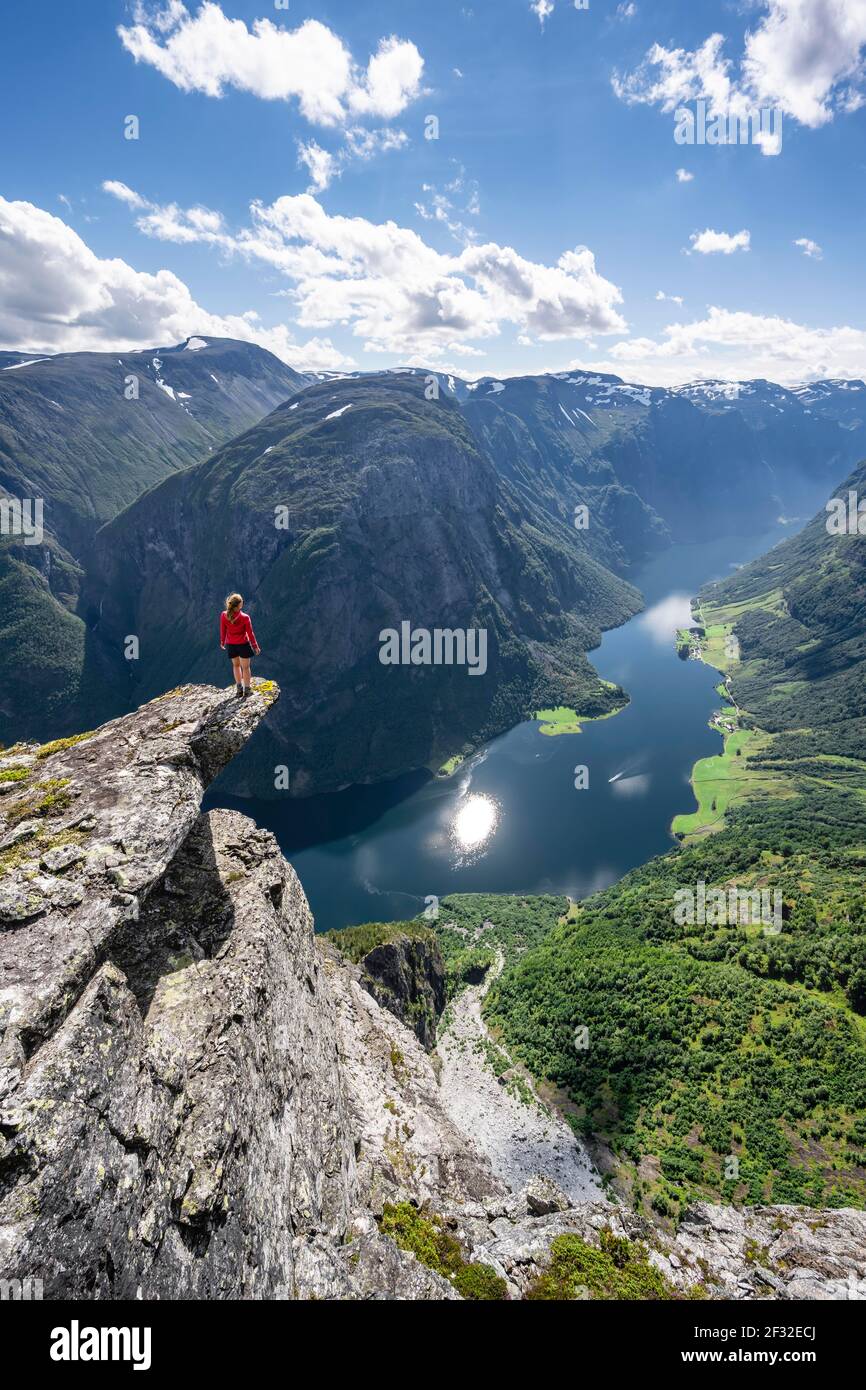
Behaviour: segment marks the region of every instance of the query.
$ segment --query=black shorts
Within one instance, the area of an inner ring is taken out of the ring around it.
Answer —
[[[251,645],[247,642],[232,644],[226,644],[225,650],[230,659],[243,658],[247,658],[251,657],[255,654]]]

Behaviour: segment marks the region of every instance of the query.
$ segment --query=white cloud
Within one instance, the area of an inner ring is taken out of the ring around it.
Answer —
[[[831,121],[836,106],[848,107],[857,90],[856,84],[863,76],[862,51],[866,42],[866,0],[767,0],[768,13],[763,23],[746,37],[743,71],[747,90],[753,91],[759,105],[776,105],[806,127],[814,128]]]
[[[536,14],[543,29],[546,20],[553,12],[555,7],[552,0],[531,0],[530,7],[531,11]]]
[[[220,213],[198,206],[182,209],[176,204],[154,205],[134,193],[135,203],[130,200],[131,190],[122,185],[123,192],[117,192],[113,181],[107,181],[102,186],[104,191],[119,198],[140,213],[138,225],[146,234],[160,240],[188,243],[206,241],[216,244],[225,244],[227,237]]]
[[[466,248],[456,262],[456,270],[472,278],[498,319],[512,323],[543,341],[624,330],[625,322],[614,306],[623,302],[618,288],[598,274],[593,253],[586,246],[563,252],[554,267],[527,261],[510,247],[488,243]]]
[[[298,163],[307,166],[311,179],[307,192],[316,193],[326,190],[335,178],[339,178],[352,161],[367,162],[376,155],[405,147],[409,143],[405,132],[388,128],[372,130],[362,127],[351,127],[345,131],[343,146],[335,152],[324,149],[315,140],[297,141]]]
[[[436,252],[408,229],[358,218],[329,217],[313,197],[301,195],[254,208],[251,224],[239,233],[231,233],[218,213],[206,208],[159,208],[123,185],[112,184],[113,194],[133,209],[139,225],[156,238],[213,245],[221,254],[242,256],[285,274],[297,324],[313,332],[306,342],[296,342],[295,324],[264,325],[255,311],[225,315],[210,312],[194,300],[186,284],[166,268],[154,274],[137,271],[122,259],[100,259],[62,219],[29,203],[0,200],[0,347],[34,352],[125,350],[180,341],[189,336],[228,336],[258,343],[297,368],[340,369],[356,366],[322,331],[344,323],[371,351],[396,353],[409,364],[450,366],[449,359],[479,357],[478,340],[495,339],[511,324],[526,345],[584,337],[584,353],[597,353],[592,333],[624,333],[619,290],[597,274],[592,253],[582,248],[563,254],[553,267],[527,261],[512,249],[492,244],[466,247],[451,257]],[[616,373],[647,384],[675,384],[699,378],[765,377],[788,385],[824,377],[866,378],[866,331],[844,325],[818,329],[781,318],[712,307],[702,320],[667,325],[657,338],[632,338],[617,342],[603,359],[573,361],[570,366]],[[679,305],[679,298],[659,290],[657,296]]]
[[[637,12],[637,5],[632,2],[627,3],[621,3],[617,6],[616,15],[620,20],[628,20],[634,17]]]
[[[315,140],[305,142],[298,142],[298,162],[306,166],[310,174],[311,182],[307,190],[311,193],[319,192],[328,188],[332,180],[339,171],[335,156],[318,145]]]
[[[738,65],[723,53],[725,36],[714,32],[694,51],[654,44],[639,67],[625,76],[613,75],[614,92],[626,102],[655,105],[670,113],[684,103],[704,99],[709,103],[709,114],[742,117],[761,109],[772,109],[814,130],[832,120],[836,111],[855,111],[864,100],[860,85],[864,76],[863,50],[866,45],[866,0],[755,0],[763,15],[755,28],[747,32]],[[767,137],[760,143],[764,154],[778,154],[781,143]]]
[[[146,207],[146,201],[124,183],[113,180],[104,181],[102,186],[104,190],[133,208],[142,208]]]
[[[674,303],[680,308],[683,304],[683,298],[680,296],[666,294],[663,290],[659,290],[655,297],[657,301],[665,301]]]
[[[458,255],[436,252],[415,232],[390,221],[378,225],[360,217],[330,216],[312,195],[283,196],[271,205],[252,204],[250,225],[236,233],[201,225],[200,208],[195,225],[186,210],[147,204],[136,224],[147,235],[184,242],[198,240],[280,271],[292,284],[282,293],[295,304],[298,325],[315,330],[346,325],[372,352],[425,355],[431,360],[454,343],[496,337],[509,325],[542,341],[585,338],[592,333],[624,333],[626,325],[617,307],[622,301],[620,289],[598,273],[592,252],[583,246],[564,252],[552,267],[525,259],[514,249],[493,243],[465,245]]]
[[[744,229],[735,234],[714,231],[708,228],[701,232],[692,234],[690,238],[693,250],[701,254],[720,254],[729,255],[739,250],[746,251],[750,250],[750,232]]]
[[[810,258],[818,259],[822,259],[823,255],[822,247],[812,239],[803,237],[795,240],[793,244],[802,249],[804,255]]]
[[[100,259],[63,220],[27,202],[11,202],[0,197],[0,347],[41,352],[126,350],[178,342],[191,335],[232,337],[258,343],[295,367],[336,368],[355,365],[326,339],[315,337],[305,344],[297,344],[286,326],[264,327],[255,311],[226,316],[211,313],[196,303],[186,284],[166,268],[154,274],[137,271],[121,259]],[[219,215],[193,208],[173,220],[195,234],[187,239],[216,239],[212,221]],[[113,194],[134,206],[125,185],[114,184]]]
[[[361,127],[350,127],[345,133],[345,143],[347,152],[359,160],[368,160],[378,154],[402,148],[408,144],[408,138],[404,131],[387,128],[372,130]]]
[[[616,96],[630,104],[658,104],[664,112],[672,112],[683,103],[702,97],[713,100],[713,109],[727,110],[732,96],[732,86],[728,73],[730,61],[721,57],[722,35],[714,34],[699,48],[693,51],[666,48],[658,43],[652,45],[639,67],[624,77],[615,72],[612,83]]]
[[[683,168],[677,168],[676,175],[678,182],[683,183],[687,183],[693,181],[695,175]]]
[[[349,94],[349,104],[354,112],[390,120],[401,113],[419,93],[424,63],[417,48],[413,43],[392,37],[380,40],[378,52],[368,61],[366,77],[352,88]]]
[[[455,353],[460,356],[469,357],[483,357],[486,355],[484,351],[468,345],[454,341],[446,345],[448,350]]]
[[[861,109],[866,103],[866,94],[860,91],[853,89],[849,89],[843,96],[840,102],[841,107],[846,114],[852,114]]]
[[[182,90],[219,98],[232,87],[267,100],[297,101],[303,116],[314,125],[340,126],[361,115],[389,120],[404,110],[419,93],[424,62],[414,43],[392,36],[381,39],[377,50],[362,70],[341,38],[320,21],[307,19],[294,31],[278,26],[267,18],[255,20],[250,30],[242,19],[229,19],[214,0],[204,0],[194,17],[179,0],[173,0],[167,9],[154,12],[138,1],[132,26],[119,26],[119,39],[136,61],[150,65]]]
[[[423,199],[414,204],[416,212],[426,221],[435,221],[445,226],[454,238],[463,245],[477,241],[478,233],[476,229],[462,220],[463,216],[475,217],[480,214],[480,198],[477,183],[473,180],[467,180],[465,171],[461,165],[457,174],[445,187],[445,191],[439,191],[435,185],[427,184],[422,185]]]
[[[843,325],[818,329],[776,316],[765,316],[711,307],[703,320],[667,325],[659,339],[635,338],[616,344],[604,359],[571,361],[569,368],[619,373],[631,380],[652,385],[674,385],[697,379],[729,379],[765,378],[789,386],[808,381],[829,378],[866,379],[866,330]]]
[[[393,150],[401,150],[410,143],[405,131],[395,131],[387,126],[379,131],[369,131],[361,125],[352,125],[345,133],[345,148],[342,153],[341,160],[344,168],[351,158],[358,160],[370,160],[379,154],[387,154]]]

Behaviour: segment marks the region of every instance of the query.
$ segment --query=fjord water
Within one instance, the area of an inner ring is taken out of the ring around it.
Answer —
[[[273,831],[304,885],[319,931],[371,920],[395,920],[419,915],[428,899],[454,892],[568,893],[577,899],[613,883],[624,873],[673,845],[669,827],[674,816],[696,806],[689,781],[694,762],[721,749],[721,739],[706,723],[720,703],[717,673],[700,662],[678,658],[674,630],[690,621],[690,598],[702,585],[763,552],[797,527],[779,525],[771,532],[749,537],[710,539],[669,549],[631,577],[646,599],[645,611],[606,635],[589,659],[601,676],[622,686],[631,697],[629,706],[611,718],[584,722],[581,734],[546,736],[534,720],[520,724],[485,747],[446,780],[419,773],[389,784],[281,804],[214,797],[212,804],[233,804]],[[575,789],[576,766],[588,768],[588,788]]]

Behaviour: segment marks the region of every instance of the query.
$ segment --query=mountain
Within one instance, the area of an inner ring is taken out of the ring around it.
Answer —
[[[8,496],[44,498],[45,535],[39,545],[11,535],[0,538],[2,636],[12,646],[24,684],[0,692],[0,710],[12,734],[80,725],[85,699],[97,718],[124,707],[137,690],[156,689],[106,653],[103,635],[118,649],[113,621],[98,622],[107,575],[114,575],[110,544],[127,544],[123,527],[108,531],[98,547],[103,580],[95,573],[83,599],[84,574],[93,568],[94,533],[155,485],[210,457],[279,404],[308,388],[353,406],[344,416],[321,422],[333,447],[359,462],[368,444],[354,432],[370,416],[346,396],[410,384],[427,395],[434,380],[441,402],[456,409],[471,433],[463,442],[483,457],[488,503],[499,486],[520,520],[516,530],[535,547],[598,562],[598,604],[584,580],[575,589],[586,621],[576,639],[580,654],[595,644],[603,611],[619,622],[624,609],[607,603],[610,571],[624,578],[673,537],[693,538],[709,524],[724,531],[756,530],[779,515],[796,513],[864,451],[863,382],[827,381],[790,391],[767,382],[701,382],[671,390],[631,385],[614,376],[581,372],[477,382],[416,370],[402,372],[299,375],[254,345],[193,337],[178,347],[131,354],[71,354],[44,359],[9,351],[0,362],[0,490]],[[513,690],[495,714],[475,697],[475,715],[446,728],[448,699],[410,748],[414,758],[426,747],[433,762],[450,738],[457,750],[525,711]],[[206,604],[187,627],[197,627],[231,581],[214,562]],[[280,451],[277,440],[266,465],[238,452],[236,466],[281,488],[270,469]],[[260,578],[257,567],[236,561],[231,542],[225,555],[252,593]],[[195,643],[182,654],[164,655],[161,670],[187,672]],[[589,695],[591,677],[579,656],[572,697]],[[349,767],[360,772],[382,754],[354,748]],[[438,505],[436,469],[427,468],[430,501],[418,501],[420,513]],[[311,487],[305,485],[305,527],[317,527]],[[406,763],[388,752],[381,763],[389,776]],[[525,573],[532,583],[540,573],[533,560]],[[317,504],[328,507],[329,476]],[[306,753],[297,750],[297,772],[303,773]],[[390,576],[391,595],[396,603],[400,585]],[[137,400],[123,395],[134,378]],[[149,564],[153,568],[159,544],[153,539]],[[279,723],[295,704],[290,692]],[[455,531],[442,554],[454,554]],[[245,494],[241,481],[228,504]],[[193,668],[217,676],[213,665]],[[126,622],[122,637],[139,631]],[[538,638],[530,620],[526,636]],[[465,535],[460,550],[472,553]]]
[[[549,376],[474,383],[456,391],[467,420],[504,479],[522,496],[542,507],[552,517],[569,525],[579,505],[587,506],[589,514],[585,535],[590,554],[622,574],[671,542],[669,527],[655,509],[624,477],[614,458],[619,436],[630,433],[646,411],[642,403],[647,393],[638,391],[633,397],[624,386],[614,412],[596,407],[594,394],[578,389],[573,381]]]
[[[621,571],[674,536],[681,540],[702,530],[710,515],[714,528],[730,534],[758,531],[814,493],[816,485],[828,487],[866,451],[866,387],[862,382],[818,383],[797,393],[761,380],[731,383],[703,382],[675,389],[636,387],[610,375],[575,372],[545,376],[464,383],[444,378],[502,474],[517,487],[534,495],[554,516],[567,516],[577,502],[585,502],[614,537],[614,550],[599,551]]]
[[[617,1191],[638,1207],[675,1219],[696,1199],[866,1206],[866,717],[866,536],[828,531],[828,512],[822,509],[805,530],[699,595],[691,649],[724,673],[717,729],[725,731],[722,752],[694,769],[697,811],[673,822],[682,845],[569,911],[542,941],[513,961],[491,989],[488,1017],[507,1046],[566,1097],[580,1132],[592,1136]],[[860,464],[834,493],[835,499],[866,498],[866,465]],[[587,1029],[588,1047],[575,1047],[575,1029]],[[541,912],[529,899],[526,914]]]
[[[825,762],[830,778],[834,775],[833,752],[866,751],[860,731],[866,718],[866,517],[863,521],[864,534],[829,531],[830,513],[823,508],[799,535],[791,537],[723,582],[706,589],[700,597],[712,617],[720,610],[735,609],[741,660],[731,667],[732,690],[761,727],[773,733],[788,732],[789,738],[774,741],[773,748],[784,747],[790,757],[795,746],[806,756],[810,749]],[[866,463],[861,463],[833,494],[848,513],[849,493],[866,502]]]
[[[583,1299],[678,1300],[847,1297],[861,1271],[866,1223],[860,1211],[757,1206],[734,1210],[699,1202],[688,1208],[675,1231],[603,1196],[575,1204],[546,1173],[512,1185],[477,1145],[475,1128],[452,1118],[461,1091],[447,1064],[439,1068],[399,1013],[339,949],[317,937],[302,887],[272,836],[238,812],[199,810],[205,787],[277,709],[278,689],[261,682],[242,705],[216,688],[185,686],[85,736],[0,753],[0,970],[0,1256],[5,1284],[48,1300],[566,1300]],[[427,948],[435,968],[435,936],[413,931],[418,970]],[[539,1098],[526,1109],[550,1115]]]
[[[814,506],[817,489],[827,489],[866,452],[866,383],[828,379],[790,390],[765,380],[729,381],[705,380],[673,388],[637,386],[611,374],[574,371],[532,377],[484,378],[469,382],[453,375],[411,369],[415,377],[437,381],[439,390],[459,403],[480,442],[505,480],[556,518],[571,523],[576,505],[588,505],[591,519],[584,538],[591,554],[622,574],[667,543],[699,532],[711,515],[713,526],[731,535],[760,531],[785,511]],[[357,374],[328,375],[328,380],[361,379]]]
[[[226,659],[217,646],[217,620],[224,594],[235,587],[245,595],[264,654],[262,664],[284,689],[279,713],[255,746],[257,763],[242,759],[245,787],[273,796],[275,766],[288,767],[293,795],[388,778],[425,764],[435,766],[552,701],[603,713],[625,697],[597,680],[585,657],[602,632],[639,610],[639,595],[588,555],[576,530],[519,497],[497,474],[453,400],[426,400],[423,382],[411,375],[389,375],[313,385],[206,461],[167,480],[98,532],[88,595],[94,661],[102,679],[133,704],[182,679],[227,679]],[[380,634],[405,623],[414,629],[483,630],[487,639],[486,669],[473,676],[465,665],[383,665]],[[141,663],[123,661],[123,640],[130,633],[141,640]]]
[[[71,727],[80,719],[79,684],[85,649],[85,628],[76,614],[82,577],[94,531],[148,488],[202,458],[301,388],[307,380],[255,345],[231,340],[191,338],[178,347],[126,354],[74,353],[45,358],[19,353],[0,354],[0,497],[42,501],[44,536],[34,545],[15,535],[0,536],[0,629],[6,650],[15,651],[19,682],[5,684],[0,699],[0,712],[15,733],[53,725]]]
[[[9,496],[44,498],[45,527],[68,549],[76,554],[97,528],[149,487],[196,461],[256,421],[305,384],[305,378],[256,345],[229,340],[191,338],[178,347],[123,354],[73,353],[51,357],[20,360],[0,367],[0,489]],[[138,390],[135,398],[127,398],[126,390]]]

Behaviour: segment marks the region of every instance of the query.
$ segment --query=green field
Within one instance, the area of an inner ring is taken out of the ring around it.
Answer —
[[[437,771],[437,776],[444,777],[451,776],[464,761],[464,754],[455,754],[439,767]]]
[[[724,737],[722,753],[698,760],[692,772],[691,783],[697,804],[696,811],[675,816],[671,828],[673,834],[689,843],[698,837],[717,832],[724,826],[726,812],[753,796],[781,796],[793,794],[782,774],[774,774],[753,765],[752,756],[766,753],[773,740],[761,730],[742,726],[744,713],[733,701],[730,683],[743,667],[740,657],[731,655],[729,642],[736,634],[736,625],[746,612],[765,612],[775,616],[784,615],[785,605],[781,590],[771,590],[765,595],[737,603],[712,605],[705,601],[695,604],[696,621],[704,628],[703,638],[691,640],[698,643],[701,661],[724,674],[724,681],[716,688],[727,704],[710,724]]]
[[[771,741],[767,735],[754,730],[738,729],[724,737],[723,753],[699,760],[693,769],[691,783],[698,805],[696,812],[675,816],[671,829],[674,834],[689,841],[694,837],[719,830],[724,824],[726,811],[755,794],[772,795],[786,795],[785,779],[760,772],[750,765],[748,754],[766,748]]]
[[[534,719],[541,722],[539,732],[546,735],[553,736],[564,734],[578,734],[582,732],[582,726],[580,718],[575,710],[563,706],[551,709],[541,710],[535,713]]]
[[[554,736],[565,734],[578,734],[582,732],[582,724],[591,720],[606,719],[620,712],[624,705],[597,715],[580,715],[576,710],[563,706],[539,710],[531,717],[540,723],[539,732],[545,735]],[[613,683],[602,680],[600,684],[610,691],[618,689]]]

